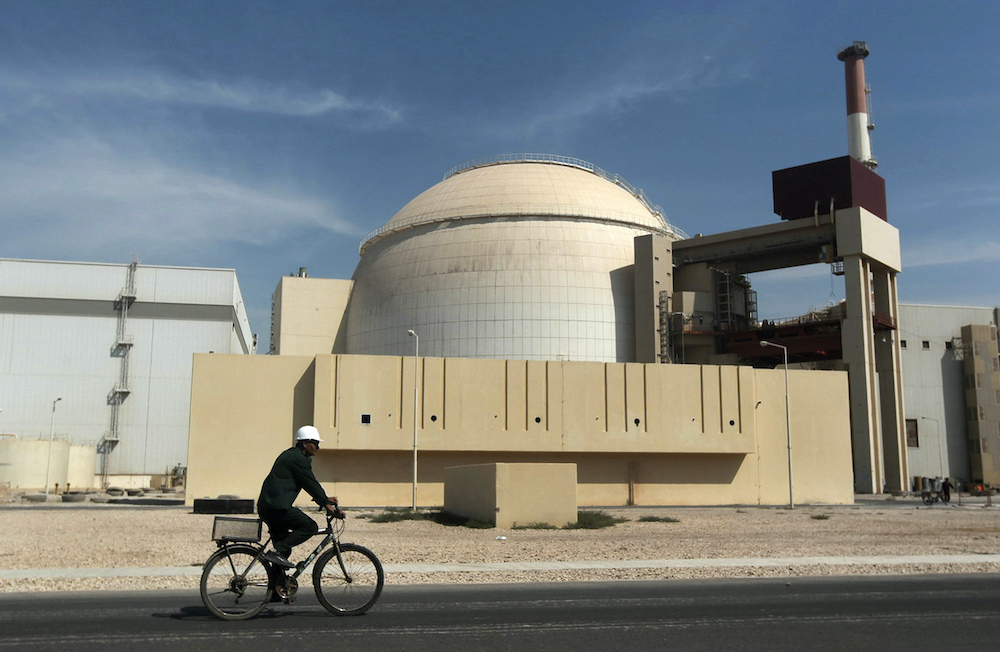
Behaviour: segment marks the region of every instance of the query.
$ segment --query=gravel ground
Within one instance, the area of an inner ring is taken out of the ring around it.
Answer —
[[[1000,552],[1000,508],[941,506],[924,507],[917,500],[873,499],[854,506],[777,508],[747,507],[676,508],[626,508],[602,510],[628,521],[601,530],[509,530],[448,527],[425,521],[371,523],[366,517],[379,512],[372,510],[350,510],[344,540],[357,542],[374,550],[385,564],[422,563],[740,558],[770,558],[836,556],[994,554]],[[0,570],[56,568],[129,568],[199,566],[216,548],[210,537],[214,516],[193,514],[190,507],[142,507],[85,503],[34,505],[9,503],[0,507]],[[591,569],[556,571],[523,571],[392,573],[391,583],[450,583],[854,574],[952,572],[1000,572],[999,563],[917,565],[883,567],[876,565],[641,569]],[[192,588],[198,583],[195,577],[123,577],[66,579],[0,579],[0,591]],[[642,516],[671,517],[677,522],[639,522]]]

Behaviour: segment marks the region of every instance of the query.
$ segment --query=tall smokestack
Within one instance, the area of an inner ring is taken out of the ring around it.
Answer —
[[[838,59],[845,62],[845,71],[848,123],[849,155],[873,170],[877,167],[877,162],[872,155],[869,131],[875,127],[869,121],[867,96],[868,88],[865,81],[864,60],[869,54],[869,50],[865,42],[856,41],[851,45],[839,52]]]

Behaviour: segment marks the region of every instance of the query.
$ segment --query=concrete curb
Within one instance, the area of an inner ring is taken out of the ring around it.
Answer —
[[[722,558],[655,560],[577,561],[569,562],[509,562],[487,563],[413,564],[384,564],[386,574],[460,572],[497,572],[634,569],[743,568],[825,566],[884,566],[1000,563],[1000,554],[968,554],[962,555],[860,556],[854,557]],[[111,568],[44,569],[0,570],[0,579],[64,579],[87,578],[199,576],[203,570],[199,565],[184,567]]]

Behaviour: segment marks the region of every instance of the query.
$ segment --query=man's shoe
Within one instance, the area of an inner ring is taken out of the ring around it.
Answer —
[[[272,550],[265,553],[263,559],[277,566],[288,569],[295,568],[295,565],[286,558],[277,552]]]

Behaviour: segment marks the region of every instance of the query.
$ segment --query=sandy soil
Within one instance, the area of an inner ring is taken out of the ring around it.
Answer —
[[[357,542],[374,550],[385,564],[416,563],[617,560],[955,554],[1000,553],[1000,508],[924,506],[917,501],[900,502],[889,498],[854,506],[777,508],[739,507],[687,508],[630,508],[602,510],[629,521],[602,530],[508,530],[447,527],[423,520],[376,524],[364,518],[376,511],[350,510],[344,540]],[[52,568],[128,568],[198,566],[216,549],[210,538],[214,516],[193,514],[190,507],[143,507],[87,504],[34,506],[11,503],[0,507],[0,570]],[[870,565],[721,568],[415,573],[393,573],[392,583],[431,583],[583,580],[939,572],[1000,572],[1000,563],[881,566]],[[177,588],[195,586],[193,577],[127,577],[71,579],[0,579],[0,591]],[[646,515],[673,517],[678,522],[639,522]]]

